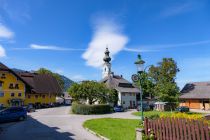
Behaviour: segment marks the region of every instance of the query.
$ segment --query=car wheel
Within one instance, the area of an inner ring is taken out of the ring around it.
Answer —
[[[22,121],[26,118],[23,116],[22,116],[18,119],[21,121]]]

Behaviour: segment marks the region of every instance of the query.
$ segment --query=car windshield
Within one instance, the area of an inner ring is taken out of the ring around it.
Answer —
[[[0,110],[0,113],[5,111],[6,110],[8,109],[2,109],[4,110]]]

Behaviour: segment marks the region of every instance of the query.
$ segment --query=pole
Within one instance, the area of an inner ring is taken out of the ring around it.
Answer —
[[[143,112],[143,99],[142,95],[143,97],[143,92],[141,86],[141,74],[139,74],[139,81],[140,91],[140,95],[141,109],[141,120],[143,124],[144,119]]]
[[[144,121],[143,112],[143,101],[142,97],[143,93],[141,88],[141,84],[140,86],[140,94],[141,108],[141,117],[142,123]]]

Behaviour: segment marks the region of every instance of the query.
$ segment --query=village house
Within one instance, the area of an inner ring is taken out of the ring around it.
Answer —
[[[111,62],[110,64],[111,59],[109,55],[109,51],[107,47],[105,53],[103,68],[102,75],[103,80],[99,81],[106,84],[108,88],[114,89],[117,91],[118,95],[118,103],[116,103],[120,106],[123,106],[123,108],[136,108],[137,104],[137,94],[140,94],[140,92],[138,88],[134,87],[134,85],[125,79],[124,79],[122,75],[116,75],[112,72],[111,71]]]
[[[0,63],[0,105],[5,107],[14,106],[21,106],[31,104],[37,105],[54,103],[56,99],[56,95],[61,95],[62,91],[56,79],[52,76],[48,74],[40,74],[28,72],[16,72],[4,65],[4,64]]]
[[[192,82],[194,83],[189,83],[185,85],[183,89],[181,91],[181,96],[179,97],[180,101],[180,106],[187,106],[192,109],[198,109],[209,110],[210,108],[210,82]]]

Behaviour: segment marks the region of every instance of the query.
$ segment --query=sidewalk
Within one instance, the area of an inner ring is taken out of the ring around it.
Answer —
[[[208,115],[206,114],[210,114],[210,110],[206,110],[194,109],[190,109],[191,112],[193,112],[205,114]]]

